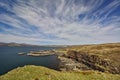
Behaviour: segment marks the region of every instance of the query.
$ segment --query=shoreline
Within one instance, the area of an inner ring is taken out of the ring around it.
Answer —
[[[69,58],[64,55],[66,54],[56,50],[41,50],[43,51],[39,51],[33,52],[33,51],[29,53],[27,53],[28,56],[32,56],[36,57],[43,56],[47,56],[56,55],[59,61],[59,70],[62,71],[74,71],[87,70],[91,70],[91,68],[90,68],[84,64],[78,62],[73,59]]]
[[[86,53],[82,52],[78,52],[75,50],[68,50],[65,52],[63,52],[59,50],[43,50],[41,51],[31,52],[26,55],[31,56],[36,56],[34,57],[41,56],[45,56],[56,55],[60,62],[59,63],[59,70],[62,71],[79,71],[92,70],[96,70],[102,72],[106,72],[114,74],[120,74],[120,72],[119,65],[113,65],[115,64],[110,61],[99,56],[100,55]]]
[[[29,56],[46,56],[55,54],[54,51],[55,50],[43,50],[39,51],[32,51],[26,54]]]
[[[36,56],[34,57],[39,56],[47,56],[52,55],[63,56],[65,54],[63,53],[62,53],[56,50],[42,50],[40,51],[31,51],[28,53],[26,54],[29,56]]]

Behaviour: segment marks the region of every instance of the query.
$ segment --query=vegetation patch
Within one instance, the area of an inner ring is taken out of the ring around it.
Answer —
[[[120,75],[116,75],[114,73],[114,75],[112,74],[99,72],[97,71],[89,71],[73,72],[68,72],[64,71],[66,72],[61,72],[46,68],[45,67],[37,66],[29,65],[31,66],[26,66],[19,68],[13,70],[4,75],[0,76],[0,80],[75,80],[73,79],[78,80],[89,80],[87,79],[92,80],[118,80],[120,79]]]

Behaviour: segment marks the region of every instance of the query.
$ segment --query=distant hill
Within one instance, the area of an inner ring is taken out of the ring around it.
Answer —
[[[66,47],[66,45],[37,45],[31,44],[21,43],[9,42],[11,43],[0,42],[0,46],[41,46],[54,47]]]
[[[15,42],[8,43],[0,42],[0,46],[41,46],[39,45],[35,45],[22,43],[13,43]]]

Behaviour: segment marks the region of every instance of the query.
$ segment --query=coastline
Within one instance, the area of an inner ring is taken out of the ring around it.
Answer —
[[[119,66],[113,64],[109,61],[105,59],[101,58],[101,57],[95,54],[81,53],[80,53],[76,51],[69,50],[66,52],[67,54],[58,50],[44,50],[46,51],[41,51],[33,52],[26,54],[29,56],[36,56],[34,57],[39,56],[43,56],[56,55],[60,62],[59,63],[59,70],[62,71],[83,71],[92,70],[96,70],[102,72],[107,72],[115,74],[120,74]]]
[[[63,53],[62,53],[56,50],[43,50],[39,51],[34,51],[36,52],[32,51],[26,54],[29,56],[36,56],[34,57],[39,56],[47,56],[52,55],[63,56],[65,54]]]
[[[89,45],[73,46],[69,47],[60,49],[52,50],[45,50],[33,52],[28,53],[27,55],[30,56],[43,56],[56,55],[60,61],[59,65],[60,67],[59,66],[60,71],[76,71],[83,70],[81,71],[88,70],[95,70],[97,71],[110,73],[115,74],[120,74],[120,65],[119,60],[120,56],[118,56],[120,51],[119,47],[120,45],[120,44],[100,44],[98,45]]]
[[[29,56],[35,56],[33,57],[45,56],[56,55],[60,62],[59,63],[59,70],[62,71],[74,71],[87,70],[91,70],[89,67],[83,64],[78,62],[73,59],[66,57],[65,53],[62,52],[57,50],[40,50],[42,51],[38,51],[34,52],[32,51],[26,54]]]

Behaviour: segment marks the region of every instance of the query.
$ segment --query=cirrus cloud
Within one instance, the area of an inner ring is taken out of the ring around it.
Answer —
[[[0,41],[9,42],[20,42],[36,44],[84,44],[95,43],[114,42],[119,42],[120,40],[119,34],[120,34],[120,6],[120,0],[113,0],[109,1],[105,0],[6,0],[4,1],[0,1],[0,37],[1,37]]]

